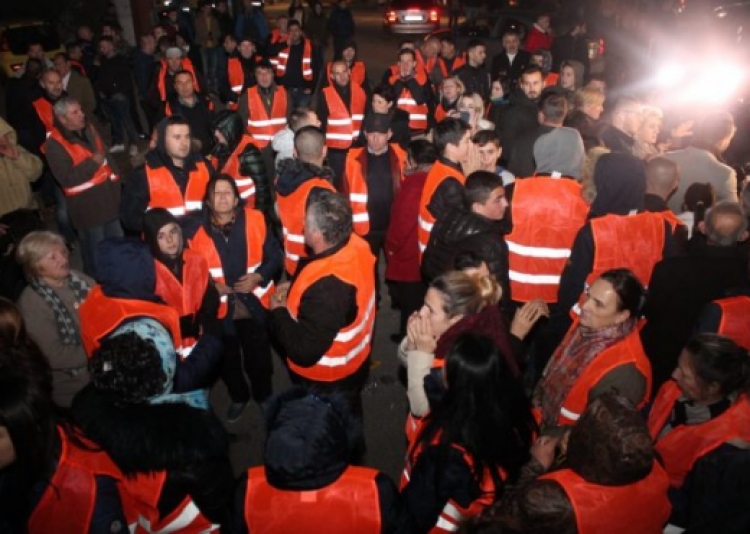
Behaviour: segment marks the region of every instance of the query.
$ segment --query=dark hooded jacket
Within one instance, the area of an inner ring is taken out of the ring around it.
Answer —
[[[105,240],[97,246],[96,259],[100,285],[103,293],[108,297],[115,299],[140,300],[162,304],[161,298],[155,294],[156,276],[153,257],[145,244],[133,238],[114,238]],[[215,336],[205,333],[200,338],[189,358],[179,360],[174,378],[174,392],[189,391],[207,386],[211,378],[213,370],[218,364],[221,358],[222,346],[220,340]]]
[[[285,197],[294,193],[306,181],[317,177],[325,179],[333,183],[334,177],[333,170],[328,167],[321,167],[296,159],[290,158],[280,161],[278,171],[278,177],[276,185],[276,191],[279,196]],[[322,189],[320,188],[313,188],[311,194]]]
[[[265,476],[270,486],[285,491],[298,492],[322,489],[336,482],[350,465],[357,441],[362,431],[361,424],[351,417],[345,401],[339,396],[326,397],[310,394],[298,387],[288,391],[271,401],[266,413],[267,438],[264,457]],[[382,533],[408,532],[400,497],[395,485],[385,474],[379,472],[374,476],[378,494],[378,503],[359,502],[362,509],[379,508]],[[245,521],[247,481],[249,476],[247,472],[239,480],[234,502],[233,533],[246,534],[250,531]]]
[[[255,144],[248,144],[239,156],[239,163],[240,173],[253,179],[255,186],[255,208],[267,215],[267,217],[273,213],[273,202],[271,186],[271,179],[260,151]],[[214,131],[218,130],[227,140],[227,144],[216,144],[211,155],[219,159],[216,171],[219,172],[242,140],[245,133],[244,123],[237,112],[225,110],[216,115],[213,126]]]
[[[509,98],[509,105],[501,116],[499,123],[496,127],[502,141],[504,152],[508,154],[512,153],[515,140],[521,136],[536,129],[538,125],[538,108],[536,103],[528,98],[521,90],[516,90]]]
[[[164,167],[168,169],[183,194],[187,188],[189,173],[195,169],[198,162],[202,161],[206,163],[209,173],[213,176],[214,170],[210,163],[205,161],[199,153],[191,152],[186,159],[182,168],[175,166],[171,158],[167,153],[164,140],[167,123],[166,119],[157,124],[157,144],[156,148],[147,153],[145,164],[132,171],[125,179],[120,211],[120,218],[125,228],[134,232],[142,232],[143,224],[143,216],[147,209],[150,201],[150,193],[146,173],[146,166],[153,169]]]

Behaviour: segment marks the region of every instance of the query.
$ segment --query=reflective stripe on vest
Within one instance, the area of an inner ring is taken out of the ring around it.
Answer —
[[[599,534],[605,532],[609,534],[629,534],[633,533],[656,534],[661,532],[670,515],[671,507],[667,494],[669,483],[667,475],[658,462],[654,460],[651,472],[644,478],[636,482],[621,486],[609,486],[599,485],[588,482],[570,469],[562,469],[540,476],[538,480],[551,480],[560,485],[565,492],[575,513],[578,534]]]
[[[97,186],[105,183],[109,181],[115,182],[119,179],[119,175],[114,172],[105,158],[91,178],[80,184],[75,186],[62,187],[63,193],[68,197],[77,196]],[[74,167],[78,166],[92,158],[93,154],[88,148],[79,143],[69,142],[57,128],[53,128],[48,137],[53,139],[62,146],[71,159]],[[98,152],[102,154],[106,152],[105,146],[97,132],[90,126],[88,126],[89,133],[93,138]]]
[[[248,112],[247,131],[255,141],[256,146],[261,149],[267,146],[273,138],[275,134],[285,128],[287,124],[287,94],[286,89],[280,86],[276,86],[273,94],[273,98],[270,117],[268,114],[265,106],[260,96],[258,86],[253,86],[247,90],[247,100]]]
[[[189,212],[201,210],[208,182],[210,178],[208,168],[204,161],[196,161],[194,170],[190,171],[184,197],[171,172],[166,166],[156,168],[152,168],[147,164],[145,168],[150,196],[149,200],[148,209],[159,207],[165,208],[176,216],[182,216]]]
[[[589,207],[581,196],[581,185],[570,179],[547,177],[533,177],[516,180],[511,207],[513,230],[506,238],[509,251],[509,275],[511,286],[511,294],[514,301],[525,302],[537,299],[550,303],[556,302],[560,278],[570,254],[576,235],[585,222]]]
[[[418,238],[420,250],[420,262],[423,253],[429,242],[429,237],[436,219],[429,211],[427,207],[430,203],[434,194],[441,184],[447,179],[451,177],[459,181],[461,185],[464,185],[466,179],[462,172],[439,161],[437,161],[430,170],[427,176],[420,200],[418,220]]]
[[[718,330],[718,334],[725,335],[747,350],[750,350],[750,297],[742,295],[718,300],[713,302],[720,307],[722,314]]]
[[[366,102],[366,95],[360,86],[350,83],[351,99],[349,109],[333,85],[323,89],[323,93],[329,113],[325,134],[327,147],[345,150],[350,148],[353,142],[359,138]]]
[[[40,120],[43,124],[45,128],[45,140],[50,136],[54,126],[54,117],[53,104],[43,97],[37,98],[39,99],[34,100],[32,104]],[[44,141],[40,147],[41,152],[45,154],[45,143]]]
[[[429,109],[427,104],[418,104],[411,93],[405,86],[399,95],[397,95],[397,107],[402,109],[409,114],[409,128],[414,132],[421,132],[427,129],[428,125],[428,113]],[[417,69],[415,79],[420,86],[428,86],[428,81],[423,69]],[[392,86],[398,80],[399,75],[398,71],[391,75],[389,82]]]
[[[317,363],[311,367],[303,368],[288,360],[290,371],[309,380],[324,382],[331,382],[343,379],[357,371],[361,366],[365,365],[370,352],[375,315],[375,290],[374,271],[375,259],[371,252],[368,244],[356,234],[352,234],[347,244],[330,256],[317,259],[307,264],[296,276],[289,290],[287,305],[291,317],[296,320],[300,305],[308,288],[323,277],[333,276],[356,289],[357,316],[351,324],[337,333],[331,345]]]
[[[314,188],[321,188],[335,191],[330,182],[322,178],[313,177],[305,182],[288,196],[277,195],[277,201],[278,213],[282,228],[285,253],[285,267],[287,272],[292,275],[296,272],[297,264],[300,258],[306,256],[304,234],[304,225],[305,209],[310,191]]]
[[[367,149],[363,147],[350,150],[347,155],[345,167],[345,174],[346,186],[352,211],[354,230],[358,235],[364,236],[370,232],[369,215],[367,210],[368,196],[367,180],[365,176],[367,161]],[[397,143],[391,143],[388,150],[391,166],[397,165],[398,178],[399,184],[403,181],[405,176],[404,172],[406,164],[406,153]]]
[[[750,399],[744,394],[739,395],[733,404],[719,416],[704,423],[692,425],[680,425],[670,429],[664,436],[662,432],[669,421],[676,402],[683,394],[674,380],[668,380],[660,389],[655,398],[648,420],[649,429],[652,437],[655,441],[655,450],[663,460],[672,487],[680,488],[697,460],[727,442],[737,439],[750,442]]]
[[[312,64],[312,48],[311,41],[307,39],[304,39],[304,43],[302,61],[302,72],[303,78],[307,81],[312,81],[313,77]],[[277,58],[278,62],[276,65],[276,76],[281,78],[285,74],[290,51],[290,47],[287,47],[280,52]]]
[[[632,215],[608,215],[592,219],[590,223],[595,248],[592,269],[586,280],[588,287],[606,271],[617,268],[629,268],[644,286],[648,286],[655,264],[662,259],[665,239],[665,225],[663,217],[657,213],[644,212]],[[582,306],[585,298],[585,289],[579,298],[578,307]],[[576,313],[575,305],[571,312]]]
[[[249,144],[255,144],[255,140],[250,136],[245,133],[232,153],[226,160],[223,167],[219,169],[219,160],[216,156],[212,157],[212,165],[218,170],[220,174],[227,174],[233,178],[241,196],[246,202],[246,207],[255,208],[255,182],[252,177],[248,177],[241,174],[240,169],[240,156]]]
[[[238,95],[242,93],[244,86],[244,71],[240,59],[235,57],[229,58],[227,67],[228,69],[228,78],[231,91]]]

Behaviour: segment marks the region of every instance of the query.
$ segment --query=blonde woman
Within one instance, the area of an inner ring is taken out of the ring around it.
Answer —
[[[441,84],[440,91],[440,100],[435,111],[435,118],[436,122],[442,121],[445,117],[449,116],[450,112],[456,110],[459,101],[465,91],[465,87],[462,81],[457,76],[453,76],[444,79]]]
[[[575,91],[573,98],[573,111],[569,113],[564,122],[564,126],[572,127],[578,130],[584,142],[584,145],[587,151],[591,148],[602,144],[599,139],[599,121],[604,109],[605,95],[599,91],[588,88],[584,88]]]
[[[633,154],[637,157],[644,160],[648,160],[663,153],[663,148],[657,144],[658,137],[662,127],[663,119],[663,114],[661,109],[657,107],[643,105],[643,119],[641,123],[641,127],[635,132],[635,143],[633,149]]]
[[[467,122],[471,127],[471,132],[472,136],[479,131],[484,130],[494,130],[495,126],[493,123],[483,118],[485,107],[482,97],[476,93],[467,93],[462,96],[459,101],[458,108],[459,117]]]

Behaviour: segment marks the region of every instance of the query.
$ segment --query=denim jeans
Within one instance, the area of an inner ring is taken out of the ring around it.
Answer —
[[[112,139],[113,145],[124,144],[126,143],[135,144],[139,141],[139,135],[132,117],[130,106],[131,104],[127,96],[121,93],[118,93],[107,99],[102,99],[101,104],[111,123],[112,129]],[[125,139],[123,136],[123,130],[125,134]]]
[[[113,220],[98,226],[86,229],[79,229],[79,235],[81,243],[81,252],[84,272],[93,278],[97,279],[95,255],[97,245],[102,241],[108,238],[125,236],[118,218]]]

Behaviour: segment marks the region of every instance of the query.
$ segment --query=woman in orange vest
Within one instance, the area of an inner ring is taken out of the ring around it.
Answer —
[[[274,280],[280,276],[283,262],[283,250],[272,232],[267,227],[262,213],[244,206],[236,182],[226,175],[220,175],[209,182],[204,203],[206,207],[199,227],[188,231],[190,248],[204,257],[221,297],[219,316],[222,320],[224,353],[221,375],[232,401],[227,416],[230,423],[239,420],[251,397],[260,405],[272,394],[272,378],[273,369],[271,349],[268,334],[268,308],[274,289]]]
[[[523,468],[521,483],[504,501],[467,525],[466,532],[527,532],[563,534],[632,534],[660,534],[669,516],[668,479],[655,454],[643,417],[623,398],[608,394],[597,398],[589,405],[579,421],[563,439],[539,438],[530,452],[534,459]]]
[[[402,494],[413,525],[413,531],[437,533],[455,531],[459,524],[502,497],[506,482],[515,483],[522,467],[530,458],[529,451],[536,426],[521,383],[515,379],[505,360],[489,338],[473,334],[463,334],[455,343],[446,358],[443,377],[447,390],[442,400],[436,404],[409,446],[402,482]]]
[[[671,522],[687,528],[689,520],[696,520],[687,505],[692,502],[717,498],[704,490],[704,486],[691,484],[688,479],[701,458],[710,456],[716,459],[705,467],[718,477],[723,465],[717,460],[726,449],[747,449],[750,445],[750,404],[747,393],[750,386],[750,361],[747,351],[725,336],[705,333],[694,336],[687,344],[681,354],[671,380],[662,386],[656,396],[649,415],[648,424],[657,451],[663,459],[672,489],[670,496],[675,508]]]
[[[439,122],[449,116],[459,117],[457,108],[459,101],[464,93],[465,89],[463,82],[456,76],[451,76],[443,80],[440,87],[440,91],[439,100],[435,110],[435,122]]]
[[[604,273],[589,287],[580,317],[572,326],[550,360],[533,395],[533,402],[543,429],[576,424],[590,400],[603,393],[615,391],[641,408],[647,402],[651,389],[651,368],[640,342],[637,321],[644,297],[644,287],[629,269],[613,269]]]
[[[0,532],[42,534],[53,532],[62,534],[126,532],[127,524],[125,495],[120,496],[118,488],[124,477],[106,453],[85,438],[79,430],[55,415],[57,410],[51,397],[51,370],[46,360],[33,343],[27,342],[21,330],[16,329],[15,334],[6,336],[9,325],[4,323],[0,346],[2,350],[0,357]]]

